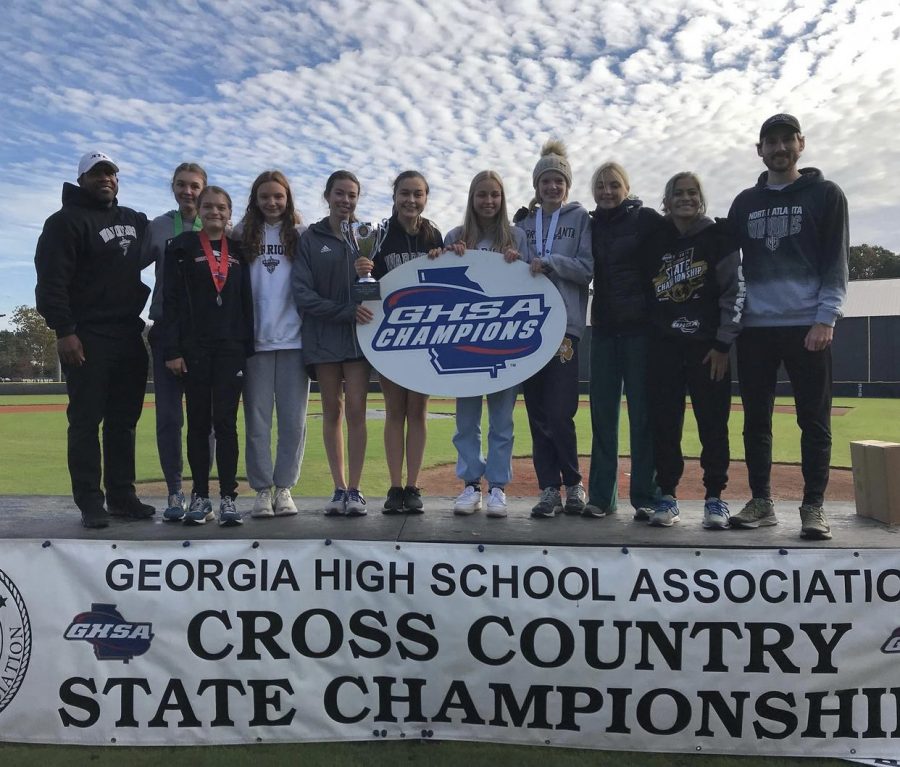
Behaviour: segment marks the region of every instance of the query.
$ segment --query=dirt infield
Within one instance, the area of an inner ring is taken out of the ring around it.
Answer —
[[[438,496],[455,496],[461,489],[461,481],[456,477],[454,464],[446,464],[423,471],[419,481],[425,495]],[[775,464],[772,468],[772,485],[773,497],[777,500],[800,501],[802,494],[802,477],[799,465]],[[514,479],[505,489],[511,497],[528,497],[538,495],[538,490],[534,482],[534,471],[530,458],[518,458],[513,461]],[[701,471],[698,460],[688,460],[678,494],[684,500],[702,499],[704,495]],[[836,501],[853,501],[854,497],[852,474],[850,470],[832,468],[827,498]],[[745,499],[750,496],[745,464],[741,461],[731,463],[729,488],[724,495],[726,499]],[[620,498],[626,499],[629,480],[630,460],[624,456],[619,463],[620,474],[619,478]],[[166,485],[161,482],[139,484],[140,492],[149,497],[161,497],[166,495]],[[374,499],[386,492],[386,488],[373,488],[365,488]],[[239,492],[242,496],[253,495],[245,481],[239,484]],[[304,495],[302,477],[295,494]],[[586,472],[590,461],[583,456],[582,469]]]
[[[801,500],[803,482],[800,466],[787,464],[773,464],[771,478],[773,498],[777,500]],[[461,483],[455,474],[455,467],[451,464],[432,468],[423,472],[420,482],[426,493],[436,495],[456,495],[461,489]],[[539,491],[534,480],[534,470],[530,458],[519,458],[514,460],[514,478],[505,491],[512,496],[536,496]],[[678,496],[683,499],[701,499],[705,496],[702,481],[702,471],[697,460],[686,460],[684,474],[678,489]],[[833,500],[850,501],[854,499],[852,472],[846,469],[831,469],[827,497]],[[746,467],[743,461],[733,461],[729,470],[730,481],[725,496],[726,500],[730,498],[746,499],[750,496]],[[619,485],[620,503],[626,503],[631,459],[624,457],[619,459]],[[590,460],[583,456],[581,464],[585,477]]]

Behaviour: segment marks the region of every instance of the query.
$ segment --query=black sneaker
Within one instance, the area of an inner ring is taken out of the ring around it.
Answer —
[[[118,500],[114,500],[107,498],[107,505],[111,516],[128,518],[133,519],[146,519],[152,517],[155,513],[155,508],[151,505],[144,503],[135,495],[130,495]]]
[[[407,485],[403,491],[403,506],[406,512],[412,514],[420,514],[424,512],[420,488],[415,486]]]
[[[383,513],[387,515],[394,515],[402,513],[404,504],[403,494],[403,489],[398,486],[393,486],[389,488],[386,499],[383,506]]]
[[[109,526],[109,515],[101,503],[88,505],[81,509],[81,518],[83,527],[90,529],[101,529]]]

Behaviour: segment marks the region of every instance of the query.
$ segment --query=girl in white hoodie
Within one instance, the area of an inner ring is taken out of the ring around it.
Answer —
[[[261,173],[253,183],[245,216],[234,232],[242,239],[250,266],[254,314],[256,354],[248,360],[243,393],[246,428],[246,462],[248,482],[257,495],[251,515],[258,518],[293,515],[298,513],[290,492],[298,480],[305,444],[309,380],[304,363],[301,338],[301,318],[291,290],[291,271],[303,227],[295,209],[289,182],[281,171],[271,170]],[[277,443],[273,467],[271,443],[273,408],[277,414]]]

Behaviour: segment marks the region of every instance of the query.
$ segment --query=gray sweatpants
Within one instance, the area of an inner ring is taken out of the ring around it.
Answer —
[[[307,406],[309,391],[309,381],[304,365],[302,349],[257,352],[246,362],[243,398],[246,428],[246,449],[245,454],[248,482],[256,492],[273,486],[292,488],[298,481],[305,444]],[[277,442],[275,462],[273,470],[271,440],[273,408],[277,415]]]

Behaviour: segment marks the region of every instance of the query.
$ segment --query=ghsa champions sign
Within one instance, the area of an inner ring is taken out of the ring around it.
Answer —
[[[357,326],[357,335],[364,354],[379,373],[409,389],[428,394],[453,397],[484,395],[515,386],[541,369],[558,350],[566,329],[566,312],[561,296],[552,282],[542,275],[532,276],[525,262],[506,263],[498,252],[467,250],[462,257],[448,252],[433,260],[418,258],[394,269],[381,280],[381,300],[364,304],[375,314],[371,322]]]

